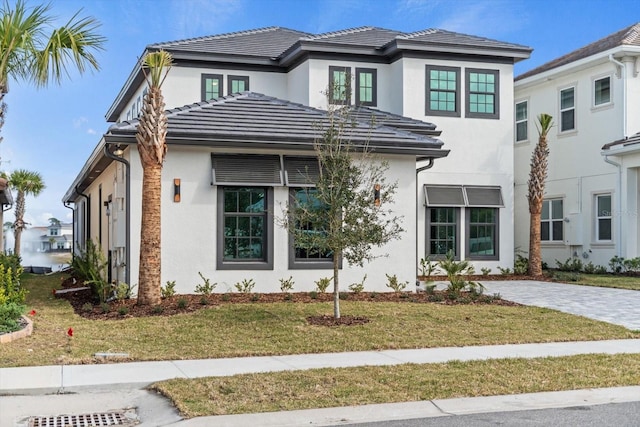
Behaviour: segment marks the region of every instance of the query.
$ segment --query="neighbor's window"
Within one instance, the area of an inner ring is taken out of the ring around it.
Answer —
[[[611,81],[610,77],[605,77],[594,81],[594,106],[602,105],[611,102]]]
[[[499,72],[496,70],[468,69],[466,71],[466,117],[485,118],[499,118]]]
[[[596,195],[596,206],[597,210],[596,217],[596,235],[598,241],[612,241],[612,198],[610,194],[603,194],[601,195]]]
[[[544,200],[541,217],[541,241],[563,241],[564,214],[563,213],[563,199],[552,199],[550,200]]]
[[[249,76],[236,76],[228,75],[228,94],[237,93],[250,90],[249,87]]]
[[[349,105],[351,100],[351,72],[349,67],[345,67],[329,66],[329,100],[331,104]]]
[[[318,245],[308,244],[304,244],[290,235],[290,268],[333,268],[333,253],[326,249],[319,248]],[[308,188],[292,188],[290,191],[290,202],[297,205],[302,205],[309,209],[314,209],[320,211],[326,211],[326,207],[321,204],[315,196],[317,189]],[[312,239],[314,235],[322,235],[326,233],[326,221],[314,222],[295,223],[297,228],[305,233]]]
[[[460,68],[454,67],[443,67],[426,65],[426,115],[454,116],[459,118],[460,114]]]
[[[571,87],[560,91],[560,113],[561,117],[560,130],[562,132],[573,130],[575,129],[575,88]]]
[[[203,74],[201,78],[201,101],[207,101],[213,99],[217,99],[223,96],[223,76],[218,74]]]
[[[496,259],[498,255],[498,214],[499,212],[497,208],[481,207],[467,208],[467,225],[468,229],[467,252],[468,257],[472,259]]]
[[[459,228],[459,208],[449,207],[433,207],[427,209],[427,218],[428,222],[427,229],[427,254],[432,256],[443,257],[450,251],[454,252],[454,257],[458,257],[458,250],[459,246],[458,242]]]
[[[377,106],[377,70],[375,69],[356,68],[356,105],[371,106]]]
[[[516,142],[520,142],[528,140],[528,101],[521,101],[523,102],[516,103],[515,110]]]

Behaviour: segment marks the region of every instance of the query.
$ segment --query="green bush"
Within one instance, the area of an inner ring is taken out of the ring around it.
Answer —
[[[516,254],[516,259],[514,263],[514,274],[519,275],[525,275],[528,273],[529,265],[529,259],[519,254]]]
[[[582,261],[578,258],[572,257],[562,262],[556,259],[555,261],[557,266],[558,270],[566,272],[581,272],[583,269],[583,265]]]
[[[279,279],[280,283],[280,288],[282,292],[288,292],[292,290],[295,282],[294,281],[291,275],[288,279],[284,279],[284,278]]]
[[[332,278],[330,278],[324,277],[314,282],[318,291],[322,293],[325,293],[331,282]]]
[[[365,274],[362,281],[358,283],[353,283],[348,287],[352,292],[356,294],[361,293],[364,289],[364,282],[366,281],[367,275],[368,274]]]
[[[385,274],[387,278],[388,282],[387,282],[386,286],[393,290],[395,293],[399,293],[403,291],[409,283],[407,281],[403,282],[399,282],[397,277],[395,274],[391,276],[387,274]]]
[[[167,298],[172,296],[176,293],[175,289],[176,283],[175,281],[167,281],[165,286],[161,286],[161,298]]]
[[[71,266],[76,277],[84,284],[90,286],[95,299],[101,303],[105,301],[110,297],[111,285],[105,279],[105,275],[108,263],[104,255],[93,241],[87,240],[85,250],[73,258]]]
[[[484,286],[480,283],[466,280],[464,276],[474,275],[475,271],[469,260],[456,261],[454,256],[453,251],[449,251],[444,259],[439,262],[439,266],[446,274],[449,281],[446,292],[450,299],[455,300],[459,297],[461,292],[465,290],[478,293],[482,293]]]
[[[198,284],[195,288],[195,294],[209,295],[211,294],[217,285],[217,283],[211,283],[210,279],[206,278],[201,272],[197,272],[203,281],[203,284]]]
[[[238,292],[243,293],[251,293],[255,285],[255,283],[253,279],[243,279],[242,282],[239,282],[234,285]]]
[[[188,301],[184,298],[180,298],[179,300],[178,298],[177,304],[178,308],[183,309],[187,307],[188,303]]]
[[[0,333],[6,333],[15,331],[20,329],[20,325],[18,320],[25,311],[25,306],[21,304],[14,302],[10,302],[0,305]]]
[[[15,303],[19,305],[23,305],[25,301],[27,292],[26,289],[22,288],[19,280],[22,273],[22,267],[18,266],[15,270],[11,267],[7,267],[3,264],[0,264],[0,306],[9,303]]]

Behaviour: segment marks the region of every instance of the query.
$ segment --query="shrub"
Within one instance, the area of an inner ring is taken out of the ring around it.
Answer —
[[[425,257],[427,258],[421,258],[420,263],[420,270],[421,276],[425,277],[428,279],[437,269],[437,264],[432,261],[431,260],[429,256]]]
[[[435,293],[428,296],[428,300],[431,302],[441,302],[444,300],[444,296],[440,293]]]
[[[286,293],[284,297],[284,298],[286,298],[284,299],[289,301],[293,299],[293,295],[289,293]],[[256,295],[258,295],[257,293]]]
[[[14,303],[18,305],[23,305],[25,301],[27,292],[24,288],[21,287],[19,279],[23,269],[19,267],[13,271],[13,267],[5,267],[5,265],[0,263],[0,306],[9,303]]]
[[[101,311],[106,314],[106,313],[110,312],[111,307],[110,306],[108,303],[104,302],[100,304]]]
[[[291,275],[288,279],[284,279],[284,278],[279,279],[280,283],[280,288],[282,292],[288,292],[292,290],[294,285],[294,282]]]
[[[253,294],[251,297],[251,301],[255,302],[259,300],[260,298],[260,294]],[[247,293],[249,293],[248,291]]]
[[[616,274],[618,274],[622,272],[624,267],[624,258],[616,255],[617,256],[612,257],[609,262],[609,267],[612,272]]]
[[[388,282],[387,282],[386,286],[391,289],[396,293],[400,293],[401,292],[405,289],[408,284],[408,282],[399,282],[397,277],[395,274],[391,276],[387,274],[385,274],[387,278]]]
[[[178,308],[183,309],[187,307],[188,303],[188,301],[184,298],[180,298],[179,300],[178,298],[177,304]]]
[[[322,293],[325,293],[331,282],[332,278],[330,278],[324,277],[326,278],[321,278],[317,281],[314,282],[318,291]]]
[[[85,250],[75,256],[72,261],[71,266],[75,274],[83,284],[90,286],[95,299],[102,303],[108,299],[111,288],[110,284],[104,279],[108,262],[103,254],[92,240],[87,240]]]
[[[175,295],[176,291],[175,290],[176,282],[174,281],[167,281],[165,286],[161,286],[161,297],[163,298],[167,298]]]
[[[159,314],[163,313],[164,309],[164,307],[160,305],[158,305],[153,307],[152,312],[155,314]]]
[[[512,270],[509,268],[503,268],[498,266],[497,268],[501,275],[510,275],[512,274]]]
[[[342,300],[347,300],[349,298],[349,294],[345,292],[340,292],[339,295],[339,299]]]
[[[491,268],[484,267],[480,269],[483,276],[488,276],[491,272],[492,271]]]
[[[316,291],[311,291],[309,294],[310,298],[316,300],[318,296],[318,292]]]
[[[557,266],[557,270],[568,272],[579,272],[583,270],[583,265],[582,261],[578,258],[572,257],[562,262],[556,259],[555,261]]]
[[[428,295],[432,295],[435,294],[436,284],[434,283],[430,283],[425,285],[425,291]]]
[[[223,293],[222,300],[225,301],[230,301],[231,297],[231,295],[227,293],[225,293],[224,295]]]
[[[365,274],[361,282],[357,283],[353,283],[350,285],[349,286],[349,290],[353,291],[352,292],[357,294],[363,291],[364,289],[364,283],[367,277],[367,275]]]
[[[199,301],[201,305],[208,305],[209,303],[209,301],[207,297],[206,296],[202,296]]]
[[[597,274],[606,274],[607,272],[607,268],[604,266],[599,265],[597,266],[596,267],[594,273]]]
[[[469,260],[456,261],[454,257],[453,251],[449,251],[444,259],[439,262],[439,266],[446,274],[450,284],[447,287],[447,293],[450,298],[454,300],[458,298],[463,290],[467,289],[474,292],[481,292],[484,290],[484,286],[479,283],[471,281],[467,281],[464,276],[473,275],[475,271]]]
[[[82,311],[85,312],[92,312],[93,310],[93,306],[91,303],[87,302],[82,305]]]
[[[519,254],[516,254],[516,259],[514,263],[514,274],[519,275],[525,275],[528,273],[529,265],[529,259]]]
[[[623,264],[625,272],[638,272],[640,269],[640,257],[634,257],[636,258],[624,259]]]
[[[10,302],[0,305],[0,333],[6,333],[15,331],[20,329],[20,324],[18,320],[25,311],[25,306],[21,304],[14,302]]]
[[[253,279],[243,279],[242,282],[239,282],[234,285],[238,292],[243,293],[251,293],[255,285],[255,283]]]
[[[118,314],[122,316],[124,316],[128,314],[129,310],[130,309],[126,306],[120,306],[118,309]]]
[[[195,294],[209,295],[211,294],[217,285],[217,283],[211,283],[209,279],[204,276],[201,272],[197,272],[203,281],[203,283],[201,284],[196,285],[195,290]]]
[[[116,284],[112,284],[113,294],[114,298],[118,301],[122,301],[126,299],[130,298],[132,289],[126,282],[120,282]]]

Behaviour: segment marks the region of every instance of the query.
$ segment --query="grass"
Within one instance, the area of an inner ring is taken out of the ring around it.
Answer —
[[[53,298],[50,290],[61,282],[62,274],[47,276],[25,275],[23,283],[30,291],[27,310],[36,310],[33,335],[2,346],[0,354],[0,367],[90,363],[95,352],[127,352],[133,360],[167,360],[370,350],[517,343],[636,338],[640,335],[619,326],[540,308],[528,307],[478,306],[341,301],[342,313],[368,317],[371,321],[366,325],[334,328],[311,326],[305,320],[307,316],[332,313],[332,303],[290,304],[229,304],[208,307],[193,313],[168,317],[159,316],[105,321],[87,320],[75,314],[66,300]],[[71,327],[75,330],[70,346],[65,332]]]
[[[617,275],[607,274],[600,275],[598,274],[588,274],[580,273],[578,281],[568,283],[581,285],[592,286],[615,288],[633,290],[640,290],[640,277],[634,276]]]
[[[155,384],[151,387],[169,397],[185,417],[277,411],[411,401],[524,393],[633,385],[640,384],[640,358],[638,354],[620,355],[583,355],[567,357],[530,359],[511,359],[433,364],[411,364],[395,366],[328,369],[260,374],[249,374],[224,377],[193,379],[176,379]]]

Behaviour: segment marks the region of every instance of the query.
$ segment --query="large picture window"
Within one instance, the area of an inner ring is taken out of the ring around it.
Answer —
[[[460,68],[454,67],[443,67],[426,65],[426,115],[447,116],[460,117]]]
[[[562,242],[564,238],[563,234],[564,224],[563,201],[562,199],[552,199],[550,200],[544,200],[541,216],[541,240],[549,242]]]
[[[612,241],[612,201],[611,194],[602,194],[600,195],[596,195],[596,235],[598,241]]]
[[[495,119],[499,118],[499,72],[495,70],[472,69],[468,68],[466,71],[466,117],[479,118],[490,118]]]
[[[560,117],[561,115],[560,131],[563,132],[570,131],[575,129],[575,88],[571,87],[560,91]]]
[[[329,69],[329,100],[331,104],[344,105],[349,105],[351,101],[351,71],[349,67],[343,67],[331,66]]]
[[[223,96],[223,76],[219,74],[203,74],[201,78],[201,100],[206,101],[219,98]]]

